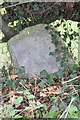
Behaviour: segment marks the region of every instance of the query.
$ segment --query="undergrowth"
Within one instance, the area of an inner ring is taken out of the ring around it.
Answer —
[[[0,71],[0,95],[0,99],[1,103],[0,108],[0,118],[21,118],[25,116],[27,118],[78,118],[79,120],[80,116],[80,87],[79,83],[80,77],[80,67],[74,64],[72,64],[62,69],[55,73],[52,73],[48,74],[46,70],[44,70],[40,72],[40,76],[35,76],[31,78],[30,78],[28,73],[26,73],[24,68],[22,65],[20,69],[17,69],[10,65],[7,70],[4,65]]]
[[[56,60],[60,62],[61,64],[61,69],[58,71],[54,73],[50,73],[50,74],[45,70],[41,71],[39,76],[34,75],[33,77],[30,77],[28,73],[25,72],[25,70],[24,66],[22,66],[18,69],[17,69],[12,65],[8,66],[8,68],[7,69],[4,65],[0,70],[0,114],[0,118],[23,118],[21,119],[33,118],[37,119],[38,118],[59,118],[57,119],[65,118],[69,119],[70,118],[79,119],[80,117],[80,83],[79,85],[80,77],[80,65],[75,63],[74,61],[70,61],[72,56],[73,55],[69,53],[69,51],[68,47],[65,47],[59,39],[60,33],[55,31],[54,30],[52,26],[46,26],[46,29],[50,30],[50,34],[52,38],[52,44],[53,42],[56,46],[55,52],[51,51],[48,55],[52,55],[56,54]]]

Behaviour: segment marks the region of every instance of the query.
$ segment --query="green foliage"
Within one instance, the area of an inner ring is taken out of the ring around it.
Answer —
[[[34,89],[35,92],[33,93],[36,93],[35,89],[35,78],[32,78],[31,80],[25,77],[25,71],[24,67],[19,68],[21,69],[15,70],[17,71],[15,75],[14,73],[14,77],[16,75],[23,75],[23,78],[25,79],[16,78],[18,79],[14,78],[12,81],[11,76],[13,77],[12,71],[14,70],[15,71],[12,66],[10,66],[6,69],[4,65],[1,70],[2,74],[0,83],[2,91],[3,91],[3,95],[6,96],[5,100],[8,101],[8,93],[11,99],[13,100],[13,104],[9,103],[10,104],[6,104],[6,102],[3,103],[4,107],[1,109],[0,110],[1,111],[3,110],[2,114],[1,112],[0,114],[4,119],[5,117],[12,118],[22,118],[23,116],[18,113],[17,112],[18,107],[22,105],[26,106],[26,104],[30,104],[28,103],[25,104],[25,98],[27,98],[26,102],[30,101],[30,102],[35,100],[36,98],[37,100],[36,96],[31,93],[31,90],[30,86],[27,86],[25,90],[25,85],[28,84],[28,80],[29,82],[29,84],[34,86],[32,89]],[[64,92],[60,93],[58,96],[54,95],[49,96],[49,101],[47,102],[42,102],[43,106],[36,111],[36,117],[39,118],[58,118],[61,114],[66,108],[69,104],[71,99],[72,98],[70,97],[75,95],[75,99],[69,109],[68,116],[71,118],[79,118],[79,97],[76,93],[74,89],[72,92],[71,90],[70,92],[65,100],[62,102],[59,101],[59,98],[64,98]],[[72,79],[73,79],[78,76],[77,75],[76,73],[79,72],[77,68],[78,66],[75,64],[70,64],[69,66],[70,68],[63,67],[65,68],[53,74],[54,73],[50,73],[50,74],[45,70],[41,71],[40,73],[42,81],[37,81],[37,88],[39,85],[40,89],[47,90],[47,88],[46,84],[50,87],[52,85],[53,89],[57,82],[60,85],[64,80],[64,76],[69,69],[71,69],[71,74],[68,76]],[[65,91],[65,93],[69,90],[73,89],[73,88],[74,87],[63,84],[62,91]],[[11,90],[15,90],[17,89],[19,93],[20,91],[20,95],[15,98],[11,98],[15,94],[19,94],[16,90],[14,94]],[[71,81],[72,84],[76,85],[78,84],[78,80],[74,81]],[[48,96],[46,96],[44,100],[46,101]],[[52,105],[48,106],[48,102],[52,103],[50,104]],[[28,116],[25,114],[26,116],[23,118],[27,117],[30,118],[30,116]],[[80,88],[76,88],[77,92],[79,89]],[[5,70],[7,73],[9,74],[5,74]],[[55,80],[56,76],[58,78]],[[43,93],[44,95],[46,94],[44,93]],[[18,86],[21,85],[23,86]],[[54,90],[56,90],[55,88]],[[40,97],[39,99],[41,99]],[[77,105],[78,103],[78,107]],[[32,114],[31,116],[33,116]],[[12,93],[9,93],[10,92]],[[1,99],[2,101],[2,98]],[[32,103],[33,105],[33,102]]]
[[[35,98],[35,96],[30,94],[29,96],[28,94],[28,99],[31,100]]]
[[[71,54],[72,54],[73,59],[77,61],[74,62],[78,63],[78,47],[79,33],[79,26],[78,28],[79,24],[78,22],[74,22],[69,20],[66,21],[66,20],[61,21],[63,20],[57,20],[53,23],[51,23],[51,28],[52,30],[52,26],[56,28],[55,29],[59,32],[60,38],[61,36],[67,48],[70,53]],[[55,43],[55,45],[61,44],[59,43],[59,39],[57,40],[54,39],[58,38],[56,36],[52,34],[54,32],[50,32],[50,33],[52,37],[53,43]],[[50,29],[50,24],[49,27]]]
[[[79,118],[79,114],[78,109],[76,106],[72,105],[71,106],[69,110],[69,117],[72,118]]]
[[[38,84],[41,88],[45,88],[46,86],[44,81],[42,81]]]
[[[18,105],[23,101],[23,97],[21,96],[19,97],[16,99],[15,98],[14,104]]]
[[[45,118],[57,118],[57,117],[59,113],[57,112],[51,111],[47,113],[44,117]]]
[[[40,72],[40,77],[42,78],[46,78],[48,74],[46,70],[44,70]]]
[[[24,90],[24,92],[23,90],[24,94],[30,95],[30,94],[29,90]]]
[[[48,54],[53,56],[57,54],[56,60],[61,62],[61,65],[62,69],[61,69],[57,72],[55,74],[51,73],[50,74],[45,70],[41,71],[40,74],[40,79],[36,82],[35,78],[29,79],[29,74],[25,72],[25,70],[24,66],[22,66],[18,69],[16,69],[11,66],[8,67],[8,70],[4,65],[0,71],[1,76],[0,77],[1,78],[0,83],[0,90],[2,90],[2,95],[4,96],[0,96],[1,103],[3,100],[3,108],[0,108],[0,117],[5,118],[5,117],[14,118],[20,118],[24,115],[23,114],[27,115],[23,118],[29,118],[34,116],[36,110],[36,117],[41,118],[59,118],[66,108],[70,103],[72,95],[73,96],[75,96],[75,100],[71,105],[68,112],[68,117],[73,118],[79,118],[80,116],[80,110],[79,105],[80,107],[79,98],[79,79],[75,80],[73,79],[76,78],[80,73],[80,65],[78,64],[68,64],[69,59],[68,58],[73,56],[73,53],[75,59],[77,51],[74,53],[73,52],[75,45],[75,43],[78,43],[78,38],[79,34],[78,31],[78,27],[80,30],[80,23],[70,21],[66,21],[63,19],[58,20],[60,21],[55,21],[54,24],[46,26],[45,28],[46,30],[50,29],[50,34],[52,38],[52,44],[53,42],[56,46],[55,52],[52,51]],[[28,26],[32,25],[37,22],[45,20],[46,16],[48,16],[52,14],[53,17],[59,16],[59,11],[56,5],[52,8],[52,13],[49,9],[45,14],[41,14],[34,16],[29,10],[26,16],[25,8],[25,4],[24,3],[23,8],[19,6],[14,7],[10,9],[10,14],[8,9],[7,7],[7,13],[9,13],[11,17],[12,18],[9,18],[8,14],[4,14],[3,15],[3,19],[8,22],[10,20],[12,21],[12,22],[7,25],[11,27],[18,32],[20,32],[24,27],[25,29],[26,24],[26,22]],[[36,101],[40,101],[43,106],[43,107],[40,108],[33,111],[31,109],[29,110],[33,113],[28,114],[28,111],[23,113],[22,112],[27,108],[26,105],[29,108],[29,102],[33,102],[31,103],[34,104],[34,100]],[[36,3],[32,2],[34,3],[29,3],[29,8],[34,12],[38,10],[41,8],[45,9],[45,8],[49,7],[49,3],[45,5],[41,3]],[[56,95],[56,89],[52,89],[47,91],[47,87],[48,85],[49,89],[56,86],[57,88],[60,87],[62,91],[59,95],[57,90],[58,95],[57,93]],[[41,90],[45,90],[46,89],[47,93],[44,91],[43,96],[39,97],[41,98],[36,98],[38,97],[36,94],[39,89]],[[66,47],[64,47],[59,39],[60,35],[61,36],[66,45]],[[14,96],[15,98],[15,95],[10,93],[10,92],[15,91],[16,96],[15,100],[11,97]],[[71,81],[67,84],[68,83],[64,84],[62,83],[65,82],[69,80],[69,79],[73,80]],[[63,16],[64,12],[61,12],[60,15]],[[58,30],[56,32],[53,27],[54,27]],[[17,110],[21,110],[21,114],[20,111],[18,114]],[[8,101],[13,103],[8,103],[4,101]],[[53,94],[48,95],[51,91]],[[2,52],[6,53],[6,49]],[[62,55],[62,57],[60,53],[64,54]],[[16,92],[20,92],[20,94],[18,93]],[[16,76],[17,74],[17,77],[13,77]],[[9,3],[6,4],[9,5]],[[13,22],[12,19],[13,19],[14,18]],[[49,100],[46,99],[48,98]],[[25,103],[26,100],[26,104]]]

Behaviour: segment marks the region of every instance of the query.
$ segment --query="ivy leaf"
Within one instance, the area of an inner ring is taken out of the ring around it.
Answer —
[[[45,28],[47,30],[50,28],[48,24]]]
[[[7,86],[11,88],[12,87],[13,88],[17,85],[17,81],[13,81],[7,80]]]
[[[44,81],[42,81],[38,84],[41,88],[45,88],[46,86]]]
[[[25,70],[24,66],[21,66],[19,70],[19,73],[25,73]]]
[[[73,34],[75,37],[80,35],[77,33],[79,32],[74,31]]]
[[[5,70],[5,66],[3,66],[2,69],[3,76],[7,76],[8,74],[6,68]]]
[[[47,79],[52,79],[52,81],[54,77],[55,77],[53,73],[51,73],[47,75]]]
[[[47,79],[46,82],[50,85],[51,85],[55,84],[54,79],[53,81],[54,75],[55,74],[51,73],[47,75]]]
[[[59,78],[63,78],[63,76],[64,72],[61,70],[60,69],[57,73],[57,74]]]
[[[35,82],[35,80],[33,79],[29,82],[32,84],[36,83]]]
[[[73,34],[69,35],[70,39],[71,40],[73,40]]]
[[[51,52],[49,52],[49,55],[55,55],[55,51]]]
[[[23,79],[22,78],[20,82],[24,85],[26,82],[27,81]]]
[[[40,77],[42,78],[46,78],[48,74],[46,70],[44,70],[40,72]]]
[[[27,73],[25,73],[24,76],[24,78],[29,78],[29,74]],[[25,71],[24,70],[24,72],[25,72]]]
[[[48,79],[46,82],[50,85],[54,85],[54,81],[52,79]]]

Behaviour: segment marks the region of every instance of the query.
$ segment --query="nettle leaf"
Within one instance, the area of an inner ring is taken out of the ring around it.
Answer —
[[[38,84],[41,88],[45,88],[46,86],[44,81],[42,81]]]
[[[46,70],[44,70],[40,72],[40,77],[42,78],[46,78],[46,77],[48,74]]]
[[[29,95],[27,96],[29,100],[30,98],[30,100],[35,98],[35,96],[33,95]]]
[[[16,100],[15,98],[14,104],[18,105],[19,104],[23,101],[23,97],[21,96],[19,96]]]

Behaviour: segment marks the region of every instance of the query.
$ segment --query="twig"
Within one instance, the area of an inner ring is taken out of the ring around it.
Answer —
[[[36,92],[37,83],[37,79],[35,77],[35,88],[34,95],[36,95],[36,94],[37,90]]]
[[[58,98],[62,103],[65,108],[66,108],[66,107],[61,97],[59,95]]]
[[[4,8],[8,8],[13,7],[19,5],[30,2],[34,1],[32,0],[31,1],[21,2],[17,1],[18,3],[11,5],[6,6],[8,7],[4,7]],[[1,5],[1,7],[2,7],[2,6]]]
[[[51,85],[47,84],[47,82],[46,82],[42,79],[36,75],[34,73],[30,72],[33,76],[44,82],[49,88],[50,86]]]
[[[69,110],[71,105],[74,100],[74,99],[73,97],[70,103],[67,108],[65,118],[67,117]]]
[[[53,5],[49,7],[45,10],[44,10],[39,14],[41,14],[53,7],[53,6],[57,4],[58,3],[54,3]]]
[[[79,95],[77,91],[73,85],[71,84],[72,87],[76,94],[79,96]]]
[[[70,82],[79,78],[80,78],[80,75],[76,77],[67,81],[61,83],[64,84]]]
[[[67,117],[69,110],[69,109],[71,105],[74,100],[74,98],[72,98],[71,101],[65,110],[60,117],[60,119],[64,117],[65,114],[65,119]]]
[[[19,81],[20,86],[21,84],[23,88],[27,90],[27,88],[20,82]]]
[[[21,112],[16,115],[16,117],[24,112],[24,111],[29,110],[31,110],[29,112],[32,110],[30,109],[34,110],[39,109],[37,108],[43,107],[42,103],[41,105],[36,105],[38,106],[34,108],[36,109],[34,109],[31,107],[27,107],[21,111]]]

